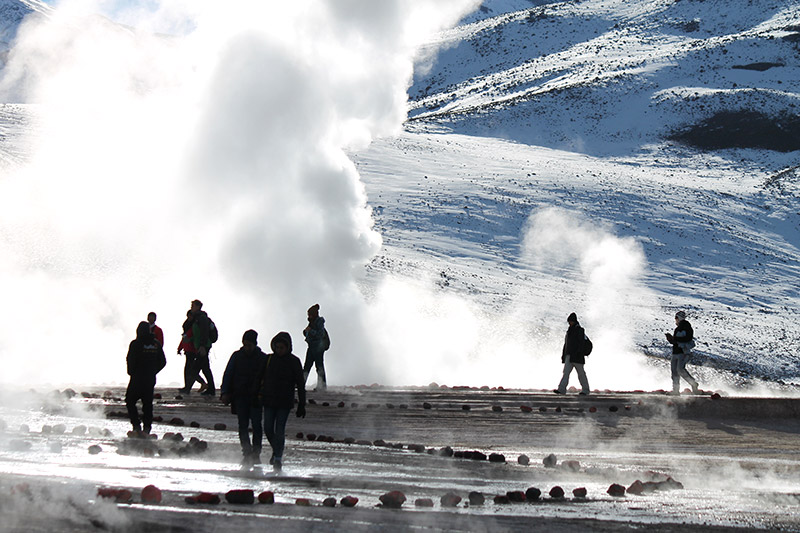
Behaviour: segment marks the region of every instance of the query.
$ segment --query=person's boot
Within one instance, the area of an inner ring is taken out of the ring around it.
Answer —
[[[304,379],[304,383],[306,383],[308,379],[309,373],[310,372],[304,371],[303,373]]]
[[[275,457],[273,463],[272,462],[274,472],[281,472],[282,470],[282,458]]]
[[[324,373],[318,373],[317,376],[317,384],[315,388],[316,391],[324,391],[327,389],[326,378]]]

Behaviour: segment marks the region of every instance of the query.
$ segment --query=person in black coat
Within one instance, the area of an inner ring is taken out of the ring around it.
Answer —
[[[297,417],[305,417],[306,392],[302,365],[298,357],[292,354],[292,342],[290,334],[286,332],[280,332],[272,339],[271,344],[272,353],[267,356],[267,361],[263,372],[259,379],[260,387],[260,395],[264,411],[264,431],[273,451],[270,462],[276,471],[281,471],[285,442],[285,429],[289,414],[294,405],[296,388],[298,398]]]
[[[126,359],[127,365],[127,372],[130,377],[125,399],[127,409],[134,432],[147,434],[151,431],[153,416],[153,399],[157,373],[161,371],[166,365],[166,359],[162,348],[153,335],[148,322],[139,322],[136,333],[136,338],[130,343]],[[140,419],[136,404],[140,399],[142,403],[142,415]]]
[[[694,346],[694,340],[693,329],[690,323],[685,319],[686,315],[684,311],[678,311],[675,316],[676,327],[673,334],[665,333],[667,340],[672,345],[671,368],[671,373],[673,384],[672,395],[678,395],[680,391],[680,380],[682,376],[691,386],[693,394],[698,394],[699,390],[697,381],[690,375],[686,369],[686,365],[691,356],[691,351]]]
[[[239,440],[242,448],[243,458],[242,462],[243,466],[251,466],[261,462],[262,439],[263,435],[262,418],[262,408],[259,398],[259,387],[258,376],[262,374],[267,360],[266,356],[257,345],[257,332],[253,330],[247,330],[242,336],[242,347],[231,355],[225,370],[221,386],[221,401],[227,405],[232,403],[232,412],[238,416],[238,422]],[[251,442],[249,432],[250,423],[254,433]]]
[[[569,382],[569,378],[573,368],[576,370],[582,389],[579,395],[588,395],[590,390],[587,378],[584,369],[585,360],[584,349],[585,332],[579,323],[576,314],[573,312],[568,316],[567,321],[569,325],[565,338],[565,342],[562,351],[563,375],[558,387],[553,392],[560,394],[566,394],[566,390]]]

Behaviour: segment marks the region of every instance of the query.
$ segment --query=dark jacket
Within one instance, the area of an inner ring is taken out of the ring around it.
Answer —
[[[254,351],[248,354],[243,348],[238,350],[231,355],[224,372],[220,392],[236,397],[255,397],[259,391],[258,377],[263,374],[268,357],[261,351],[260,347],[256,347]]]
[[[672,339],[673,349],[672,354],[682,354],[691,350],[684,350],[681,344],[688,343],[693,340],[693,329],[690,323],[686,320],[681,320],[678,324],[674,331]]]
[[[210,340],[210,322],[207,313],[201,310],[191,317],[192,341],[197,351],[201,347],[210,348],[212,344]]]
[[[290,353],[279,357],[273,353],[267,355],[267,360],[259,380],[260,386],[260,394],[263,406],[268,407],[293,408],[296,388],[298,401],[299,406],[305,406],[306,399],[305,382],[301,360],[291,353],[291,339],[288,333],[281,332],[272,340],[273,352],[276,339],[287,343]]]
[[[565,336],[565,342],[562,351],[562,363],[565,363],[568,354],[570,357],[570,362],[576,364],[585,364],[584,351],[584,342],[585,336],[584,329],[577,323],[574,325],[569,326]]]
[[[166,366],[166,358],[162,347],[155,339],[147,322],[141,322],[137,328],[137,337],[129,344],[129,348],[126,360],[127,364],[127,374],[133,378],[140,379],[152,379],[154,384],[156,374]]]
[[[325,334],[325,319],[319,315],[311,324],[310,322],[308,329],[304,331],[305,340],[308,345],[308,349],[315,352],[320,352],[325,351],[324,340]]]

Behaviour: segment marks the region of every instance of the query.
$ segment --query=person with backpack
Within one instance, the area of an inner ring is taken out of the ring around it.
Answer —
[[[186,319],[182,326],[183,333],[177,349],[178,354],[184,353],[185,358],[184,373],[185,386],[177,391],[184,394],[190,394],[195,381],[200,383],[199,393],[204,392],[207,388],[207,383],[199,374],[199,369],[197,365],[197,353],[192,338],[192,311],[188,310],[186,314]]]
[[[191,319],[192,341],[197,355],[196,360],[196,375],[202,372],[207,382],[207,388],[200,395],[214,396],[216,392],[213,375],[210,367],[209,352],[212,345],[217,339],[218,335],[216,327],[205,311],[202,310],[203,303],[199,300],[195,300],[191,302]]]
[[[295,388],[297,392],[298,405],[296,416],[304,418],[306,414],[305,406],[306,402],[305,379],[300,361],[292,352],[292,339],[288,332],[279,332],[270,342],[272,353],[268,354],[264,369],[258,379],[261,400],[263,407],[265,434],[272,448],[272,455],[270,462],[276,472],[281,471],[285,444],[285,429],[289,414],[295,402]]]
[[[567,321],[569,325],[565,338],[561,359],[564,365],[563,370],[563,376],[558,387],[553,392],[557,394],[566,394],[566,390],[569,382],[569,378],[573,368],[576,370],[582,389],[579,394],[583,396],[588,395],[590,391],[589,384],[584,370],[585,356],[587,353],[587,347],[591,345],[586,336],[584,330],[579,323],[576,314],[573,312],[568,316]]]
[[[672,395],[680,395],[680,379],[682,378],[690,384],[693,394],[698,394],[699,390],[698,382],[690,375],[686,369],[686,365],[691,357],[691,352],[695,345],[693,329],[691,325],[686,319],[686,313],[683,311],[678,311],[675,316],[676,327],[673,334],[665,333],[668,342],[672,345],[671,366],[671,375],[673,384]]]
[[[156,383],[156,376],[166,365],[166,359],[162,347],[155,339],[148,322],[143,321],[138,324],[136,332],[136,338],[130,343],[126,359],[127,372],[130,377],[125,397],[126,406],[134,432],[139,436],[149,434],[152,429],[154,388]],[[136,404],[140,399],[142,403],[142,414],[140,419]]]
[[[315,304],[307,310],[308,321],[308,325],[303,331],[306,343],[308,344],[303,370],[304,379],[307,380],[312,366],[315,366],[317,374],[317,384],[315,390],[322,391],[326,390],[327,386],[324,364],[324,353],[330,346],[330,338],[325,327],[325,319],[319,315],[320,308],[319,304]]]
[[[250,467],[261,462],[262,439],[263,435],[262,418],[262,408],[259,397],[259,376],[263,374],[266,365],[267,357],[257,345],[257,332],[251,329],[244,332],[242,339],[242,347],[231,355],[223,375],[220,391],[220,399],[225,405],[232,404],[232,412],[238,416],[238,424],[239,438],[243,453],[242,466]],[[253,432],[252,444],[250,439],[249,430],[251,423]]]

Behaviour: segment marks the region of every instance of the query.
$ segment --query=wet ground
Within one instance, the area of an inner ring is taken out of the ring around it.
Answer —
[[[215,398],[193,395],[177,399],[175,389],[160,389],[155,411],[162,421],[154,424],[155,440],[128,439],[121,389],[87,389],[70,398],[61,393],[4,393],[0,413],[0,531],[75,531],[96,530],[165,531],[211,531],[272,525],[282,530],[392,530],[507,531],[538,527],[553,531],[620,531],[643,528],[666,531],[730,529],[800,530],[800,399],[669,396],[642,392],[558,396],[548,391],[492,390],[435,387],[400,389],[365,387],[313,392],[306,419],[290,418],[283,473],[273,473],[269,464],[243,470],[233,414]],[[274,493],[275,504],[231,504],[224,497],[232,488]],[[130,504],[98,497],[98,488],[129,489],[132,495]],[[382,507],[380,497],[390,491],[402,491],[407,499],[399,510]],[[613,496],[607,492],[613,483],[629,489],[638,479],[649,492]],[[153,484],[163,492],[159,504],[142,503],[141,488]],[[221,504],[189,504],[185,499],[203,492],[220,495]],[[542,492],[538,501],[508,502],[534,486]],[[462,499],[452,508],[441,500],[448,492]],[[469,494],[480,492],[486,500],[482,505],[470,504]],[[342,507],[341,500],[348,496],[359,498],[355,508]],[[564,490],[564,498],[549,495],[556,486]],[[335,507],[324,507],[325,498],[334,498]],[[574,495],[574,489],[586,489],[585,498]]]

